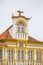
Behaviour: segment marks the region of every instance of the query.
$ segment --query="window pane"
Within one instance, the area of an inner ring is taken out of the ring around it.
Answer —
[[[20,61],[20,50],[18,50],[18,58]]]
[[[19,44],[19,47],[23,47],[23,44]]]
[[[20,32],[20,27],[18,27],[18,32]]]
[[[21,58],[23,61],[24,57],[24,52],[25,51],[21,50]]]
[[[8,57],[10,60],[10,50],[8,50]]]
[[[13,59],[13,50],[11,50],[11,59]]]
[[[24,27],[22,27],[21,30],[21,32],[24,32]]]

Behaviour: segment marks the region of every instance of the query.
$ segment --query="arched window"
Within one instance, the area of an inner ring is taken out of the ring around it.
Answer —
[[[18,25],[18,32],[24,32],[24,24],[21,22],[19,22]]]

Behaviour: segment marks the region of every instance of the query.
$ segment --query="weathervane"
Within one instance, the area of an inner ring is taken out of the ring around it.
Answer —
[[[25,12],[19,10],[17,11],[19,14],[20,17],[22,15],[20,14]]]

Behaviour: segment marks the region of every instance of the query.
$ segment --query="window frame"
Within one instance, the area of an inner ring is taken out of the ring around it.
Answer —
[[[24,32],[24,24],[21,22],[20,21],[18,24],[18,32]],[[21,23],[23,24],[21,25],[20,23]]]
[[[13,56],[14,56],[14,52],[13,49],[8,49],[8,59],[14,59]]]
[[[32,50],[29,50],[28,53],[28,60],[32,60],[33,59],[33,55]]]
[[[37,60],[41,60],[42,58],[42,56],[41,51],[37,51]]]
[[[18,50],[18,60],[24,60],[24,50]]]
[[[19,47],[24,47],[24,44],[19,43]]]

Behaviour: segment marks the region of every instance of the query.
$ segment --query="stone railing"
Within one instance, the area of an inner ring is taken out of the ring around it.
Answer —
[[[31,60],[33,61],[23,60],[24,61],[20,60],[0,60],[0,65],[43,65],[43,61],[35,61]]]
[[[16,33],[16,38],[23,39],[28,39],[28,37],[26,33]]]

